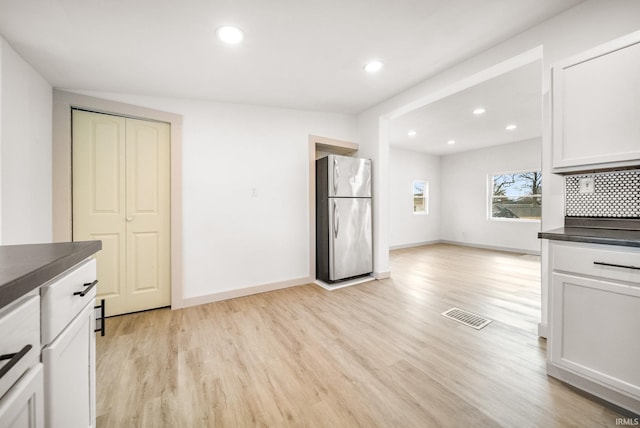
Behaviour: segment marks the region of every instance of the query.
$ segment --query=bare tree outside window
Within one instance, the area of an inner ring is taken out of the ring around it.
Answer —
[[[527,171],[527,172],[503,174],[498,174],[491,177],[492,192],[491,199],[491,218],[498,218],[538,220],[541,218],[541,210],[542,176],[541,171]]]

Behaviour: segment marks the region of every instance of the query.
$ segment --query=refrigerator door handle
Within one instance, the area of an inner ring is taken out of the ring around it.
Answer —
[[[333,162],[333,185],[334,195],[337,195],[338,184],[339,176],[338,159],[334,157]]]
[[[336,201],[333,201],[333,213],[334,223],[333,227],[334,231],[334,239],[338,237],[339,231],[339,215],[337,203]]]

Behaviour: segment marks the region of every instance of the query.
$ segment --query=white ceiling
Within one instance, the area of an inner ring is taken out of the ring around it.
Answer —
[[[444,155],[539,137],[542,133],[542,68],[541,61],[536,61],[435,102],[391,121],[390,126],[390,145],[394,147],[423,152],[436,155]],[[486,112],[481,115],[474,115],[473,110],[479,107],[485,108]],[[504,129],[509,124],[516,124],[517,128],[511,131]],[[410,130],[416,130],[416,136],[407,135]],[[446,144],[450,140],[456,141],[454,145]]]
[[[345,113],[358,113],[443,70],[577,4],[580,0],[302,0],[0,0],[0,34],[55,87],[61,88],[201,99]],[[216,28],[222,24],[235,24],[246,32],[245,44],[228,47],[214,37]],[[361,67],[371,58],[383,59],[385,66],[377,75],[367,75]]]

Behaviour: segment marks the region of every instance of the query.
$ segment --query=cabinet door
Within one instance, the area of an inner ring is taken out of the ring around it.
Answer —
[[[11,369],[0,377],[0,398],[13,387],[20,377],[31,367],[39,361],[40,347],[40,298],[36,295],[28,295],[9,305],[0,312],[0,355],[14,355],[17,360]],[[11,360],[7,359],[0,361],[0,367],[7,367]],[[26,353],[20,352],[29,349]]]
[[[553,166],[555,172],[578,170],[595,165],[602,167],[624,166],[640,164],[640,31],[603,45],[554,65],[553,70]]]
[[[84,308],[81,312],[57,338],[51,345],[44,348],[42,354],[45,373],[45,416],[47,428],[83,428],[95,426],[95,341],[93,307],[92,303]]]
[[[638,362],[640,349],[640,287],[577,276],[557,273],[553,273],[551,310],[552,314],[552,327],[549,350],[552,363],[607,387],[611,387],[640,400],[640,373]]]
[[[0,428],[44,428],[43,405],[43,383],[42,364],[37,364],[28,371],[0,400]]]

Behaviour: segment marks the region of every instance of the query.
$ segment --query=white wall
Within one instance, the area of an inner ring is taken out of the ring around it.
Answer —
[[[562,178],[551,173],[550,101],[549,97],[550,79],[550,69],[553,63],[597,45],[640,29],[640,0],[588,0],[581,4],[443,72],[361,113],[358,117],[359,142],[363,153],[367,153],[379,166],[374,172],[374,184],[380,187],[377,192],[378,197],[374,204],[374,253],[377,257],[375,269],[388,271],[389,226],[389,196],[387,176],[388,170],[383,166],[388,163],[388,119],[408,106],[418,107],[479,81],[495,66],[532,49],[543,46],[544,50],[543,67],[543,180],[544,184],[542,229],[546,230],[562,226],[564,190]],[[546,328],[546,298],[548,286],[548,245],[542,241],[542,307],[541,334]]]
[[[50,242],[52,235],[51,164],[52,128],[52,87],[27,63],[17,54],[7,42],[0,38],[0,201],[0,235],[2,244],[15,244],[45,242]]]
[[[183,256],[184,286],[183,299],[194,299],[251,287],[295,280],[308,281],[309,267],[309,134],[325,136],[355,142],[356,128],[354,116],[244,105],[77,91],[93,96],[183,115],[182,155],[183,163]],[[250,196],[254,187],[258,196]]]
[[[540,241],[537,237],[541,222],[531,221],[526,222],[503,220],[488,220],[488,176],[496,173],[541,170],[541,139],[536,139],[490,147],[451,155],[443,156],[441,162],[442,199],[442,209],[441,236],[442,240],[461,244],[517,250],[536,254],[540,252]]]
[[[407,150],[392,148],[389,155],[390,159],[389,172],[390,194],[389,216],[390,220],[389,243],[391,248],[396,248],[421,244],[440,240],[440,208],[441,204],[440,163],[440,157]],[[412,186],[414,180],[427,180],[429,184],[428,215],[413,215],[413,205]]]
[[[490,221],[487,217],[488,207],[487,183],[489,174],[514,171],[541,170],[541,138],[507,144],[440,157],[413,151],[391,148],[389,152],[389,241],[391,249],[439,241],[539,254],[541,241],[537,238],[541,222]],[[429,215],[413,215],[412,210],[412,183],[414,179],[425,179],[429,181],[430,198]]]

